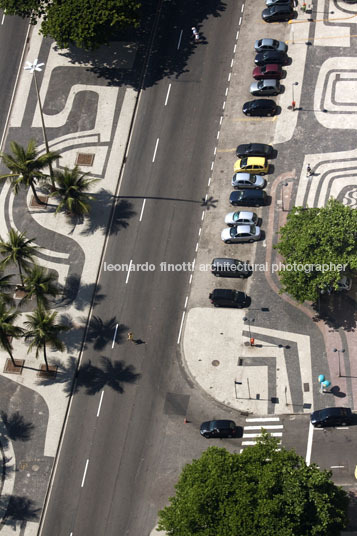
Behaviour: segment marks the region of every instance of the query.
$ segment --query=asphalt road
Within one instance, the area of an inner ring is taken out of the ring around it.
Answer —
[[[1,52],[0,59],[1,86],[0,99],[0,130],[2,138],[7,118],[20,61],[25,42],[28,26],[28,21],[19,17],[9,16],[4,16],[3,11],[0,10],[0,48]]]
[[[181,77],[162,80],[151,86],[149,78],[141,99],[120,194],[119,206],[125,205],[126,223],[119,232],[111,235],[105,257],[107,264],[152,263],[157,267],[153,272],[131,272],[129,279],[124,272],[103,272],[93,315],[103,323],[104,343],[90,341],[85,351],[78,381],[81,386],[73,401],[42,532],[43,536],[70,535],[147,535],[155,525],[157,510],[165,504],[183,464],[191,460],[194,453],[198,454],[209,445],[199,436],[198,427],[201,420],[229,412],[218,407],[195,390],[181,371],[177,341],[184,303],[189,291],[189,272],[164,273],[159,270],[159,262],[180,263],[193,261],[212,159],[222,109],[241,4],[232,2],[226,6],[220,17],[209,17],[201,29],[206,40],[196,47],[192,45],[190,22],[184,9],[179,14],[172,9],[163,27],[159,27],[160,45],[150,63],[147,76],[152,78],[165,62],[180,61],[181,50],[193,48]],[[132,331],[138,344],[126,341],[128,331]],[[119,326],[116,344],[111,348],[116,322]],[[190,424],[183,424],[183,416],[190,414]],[[180,28],[184,31],[180,40]]]

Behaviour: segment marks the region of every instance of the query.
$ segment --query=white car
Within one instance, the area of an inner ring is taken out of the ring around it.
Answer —
[[[240,226],[229,227],[223,230],[221,234],[221,239],[227,244],[233,243],[248,242],[253,242],[259,240],[261,236],[261,232],[259,227],[254,225],[238,225]]]
[[[244,224],[253,225],[257,225],[258,221],[258,217],[256,213],[248,211],[237,211],[226,214],[225,219],[225,224],[230,227]]]
[[[232,186],[236,189],[261,189],[266,186],[266,182],[264,178],[259,175],[255,175],[247,173],[235,173],[232,178]]]

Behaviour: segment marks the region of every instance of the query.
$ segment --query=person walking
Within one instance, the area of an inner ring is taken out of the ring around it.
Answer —
[[[306,172],[306,176],[309,177],[310,177],[312,173],[310,172],[312,171],[309,163],[307,166]]]
[[[193,35],[196,41],[198,41],[200,38],[199,33],[196,27],[192,27],[191,30],[192,28]]]

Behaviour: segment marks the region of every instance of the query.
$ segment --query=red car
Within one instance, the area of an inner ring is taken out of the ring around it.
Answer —
[[[253,78],[257,80],[266,79],[275,79],[279,80],[282,78],[283,74],[282,68],[280,65],[274,64],[266,64],[268,65],[257,67],[255,67],[253,71]]]

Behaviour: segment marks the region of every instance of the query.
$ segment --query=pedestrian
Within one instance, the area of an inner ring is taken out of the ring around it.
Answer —
[[[130,341],[134,342],[133,334],[134,333],[130,332],[128,334],[127,340]]]
[[[309,177],[311,176],[311,170],[312,172],[310,165],[310,164],[307,165],[306,176]]]
[[[198,41],[200,38],[199,33],[196,27],[192,27],[191,30],[192,28],[193,35],[196,41]]]

